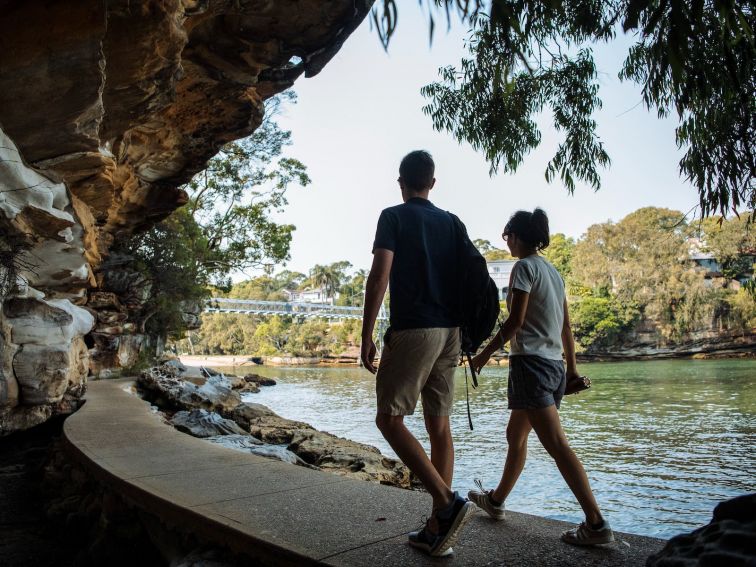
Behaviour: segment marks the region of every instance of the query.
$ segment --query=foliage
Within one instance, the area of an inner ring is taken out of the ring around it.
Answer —
[[[605,346],[620,338],[641,317],[653,323],[664,338],[675,341],[698,329],[708,328],[713,319],[724,319],[724,328],[746,330],[750,312],[739,293],[729,288],[727,278],[719,285],[707,279],[707,271],[696,267],[689,257],[692,239],[698,229],[687,224],[681,212],[665,209],[647,207],[631,213],[617,223],[609,222],[591,226],[574,248],[569,270],[569,282],[574,304],[572,317],[578,339],[583,347]],[[719,242],[717,256],[735,252],[723,243],[739,243],[749,238],[747,224],[731,222],[724,227],[728,235],[711,232],[716,223],[705,221],[701,230],[708,230],[712,242]]]
[[[198,302],[208,297],[207,280],[204,261],[209,250],[201,228],[185,209],[178,209],[167,219],[158,223],[149,230],[116,243],[113,250],[116,254],[123,253],[132,260],[129,269],[142,273],[150,284],[150,296],[140,315],[142,330],[155,335],[164,335],[170,331],[180,332],[185,326],[183,308],[187,303]]]
[[[630,309],[625,309],[616,298],[608,297],[589,296],[580,298],[570,304],[570,313],[573,332],[576,340],[581,346],[607,346],[612,344],[623,332],[628,330],[635,321],[638,315],[637,311]]]
[[[340,306],[354,306],[359,307],[363,306],[364,302],[365,284],[367,279],[368,271],[363,269],[359,269],[349,278],[341,286],[339,290],[339,297],[336,304]]]
[[[453,10],[470,26],[469,58],[440,70],[440,81],[422,88],[430,103],[423,110],[430,116],[436,129],[449,131],[458,141],[465,141],[484,153],[492,171],[513,172],[541,141],[541,132],[534,118],[550,110],[555,130],[564,136],[545,171],[548,182],[558,175],[570,193],[578,180],[598,189],[600,185],[599,169],[610,164],[610,158],[596,132],[597,125],[592,115],[602,106],[593,51],[625,34],[635,40],[618,76],[641,86],[643,105],[660,116],[677,114],[676,143],[686,151],[679,164],[680,173],[698,189],[701,215],[756,208],[756,96],[756,43],[753,30],[756,25],[753,3],[742,0],[696,0],[688,2],[659,0],[629,0],[605,2],[574,0],[507,0],[460,2],[450,0],[420,0],[428,7],[431,39],[435,27],[434,12],[445,9],[448,23]],[[386,47],[397,23],[396,0],[383,0],[373,9],[373,19],[382,42]]]
[[[170,332],[181,334],[185,329],[183,311],[186,304],[199,301],[207,296],[210,285],[225,292],[230,289],[229,273],[278,263],[288,259],[293,226],[275,223],[270,216],[274,211],[280,211],[287,203],[285,195],[290,184],[308,185],[309,181],[304,165],[294,159],[282,156],[283,149],[290,141],[290,132],[281,130],[272,118],[282,99],[292,99],[293,95],[273,98],[266,105],[268,115],[261,126],[248,138],[227,144],[208,163],[206,170],[196,175],[185,188],[188,193],[188,203],[151,229],[116,244],[115,250],[133,258],[133,267],[146,275],[152,283],[152,295],[143,315],[149,332],[163,334]]]
[[[478,250],[484,257],[487,261],[510,260],[514,259],[508,251],[494,247],[488,240],[482,239],[476,239],[472,242]]]
[[[563,278],[569,277],[571,270],[571,264],[573,252],[575,247],[575,243],[574,239],[567,237],[560,232],[550,236],[550,244],[543,252],[546,259],[559,271]]]
[[[753,278],[754,268],[754,261],[756,261],[756,230],[744,217],[727,219],[720,217],[703,219],[700,225],[701,238],[704,243],[704,250],[713,254],[718,260],[722,267],[722,274],[729,279],[737,279],[749,275]]]
[[[649,207],[635,211],[619,221],[593,225],[578,242],[561,234],[554,234],[545,254],[566,280],[574,333],[580,349],[608,349],[632,339],[633,332],[639,328],[656,329],[662,339],[671,342],[689,340],[691,332],[711,330],[729,333],[752,333],[756,323],[756,302],[747,292],[725,278],[713,277],[690,260],[690,252],[703,245],[722,263],[729,257],[734,261],[752,251],[753,239],[750,226],[743,221],[726,220],[720,225],[716,219],[688,224],[680,211]],[[333,323],[322,320],[291,317],[258,317],[230,314],[204,314],[202,329],[190,334],[194,351],[203,354],[287,355],[306,356],[337,354],[359,341],[360,322],[355,320]],[[314,284],[313,274],[329,272],[333,281],[339,281],[339,305],[360,305],[367,271],[351,269],[349,262],[335,262],[310,271],[310,278],[298,272],[284,271],[275,274],[267,273],[234,285],[226,296],[243,299],[281,299],[284,290],[306,289]],[[497,251],[488,241],[477,239],[474,244],[488,255]],[[180,346],[185,351],[191,347],[185,343]]]
[[[333,298],[336,291],[338,291],[346,277],[346,271],[352,267],[351,263],[347,261],[341,261],[326,265],[316,265],[311,269],[308,283],[314,287],[323,289],[327,298]]]

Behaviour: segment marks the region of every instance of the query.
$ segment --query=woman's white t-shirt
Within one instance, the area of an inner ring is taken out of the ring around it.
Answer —
[[[535,254],[519,260],[514,265],[511,276],[510,290],[517,289],[530,293],[524,323],[510,342],[510,356],[525,355],[533,355],[553,360],[561,360],[563,349],[561,334],[564,318],[565,284],[559,272],[546,260],[541,256]],[[510,307],[511,293],[507,302]]]

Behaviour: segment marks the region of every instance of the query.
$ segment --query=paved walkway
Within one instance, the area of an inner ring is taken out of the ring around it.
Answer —
[[[430,497],[426,494],[354,480],[216,446],[177,431],[150,412],[148,404],[129,392],[129,380],[91,381],[84,406],[65,421],[64,434],[69,451],[99,479],[147,511],[205,539],[217,542],[271,565],[368,565],[372,566],[425,565],[605,566],[612,565],[643,565],[647,556],[662,547],[662,540],[618,533],[618,543],[594,549],[575,548],[559,542],[558,535],[569,524],[509,511],[506,522],[493,522],[481,512],[467,525],[450,558],[431,559],[406,544],[406,533],[421,526],[421,518],[429,511]]]

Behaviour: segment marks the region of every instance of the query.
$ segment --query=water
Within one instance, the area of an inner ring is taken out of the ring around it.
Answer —
[[[666,538],[707,523],[716,502],[756,490],[756,361],[726,360],[720,361],[674,361],[584,364],[579,368],[594,381],[591,391],[565,398],[560,414],[571,445],[584,465],[601,508],[616,530]],[[308,422],[316,428],[378,447],[384,454],[395,456],[374,425],[374,376],[359,368],[286,368],[256,367],[252,371],[278,379],[278,384],[246,399],[264,404],[286,418]],[[506,368],[487,367],[482,374],[480,390],[470,392],[475,431],[467,429],[463,371],[458,371],[452,425],[456,451],[454,488],[465,494],[479,477],[487,488],[495,485],[500,477],[505,452],[506,399]],[[527,466],[507,502],[508,509],[569,521],[582,520],[579,506],[534,434],[530,435]],[[407,418],[408,425],[428,449],[419,407],[416,414]]]

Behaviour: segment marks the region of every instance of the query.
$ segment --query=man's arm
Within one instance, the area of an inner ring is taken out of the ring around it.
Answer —
[[[574,338],[571,329],[567,301],[565,297],[564,306],[564,312],[563,325],[561,333],[566,364],[566,369],[567,377],[579,375],[577,370]]]
[[[376,355],[376,347],[372,337],[376,319],[387,288],[394,255],[393,251],[381,248],[377,248],[374,252],[373,263],[366,284],[366,289],[363,318],[361,346],[361,359],[364,367],[372,373],[376,372],[373,362]]]
[[[529,293],[519,289],[512,289],[511,295],[510,314],[497,333],[480,353],[473,358],[472,363],[473,367],[478,373],[494,353],[505,345],[510,340],[523,325],[529,300]]]

